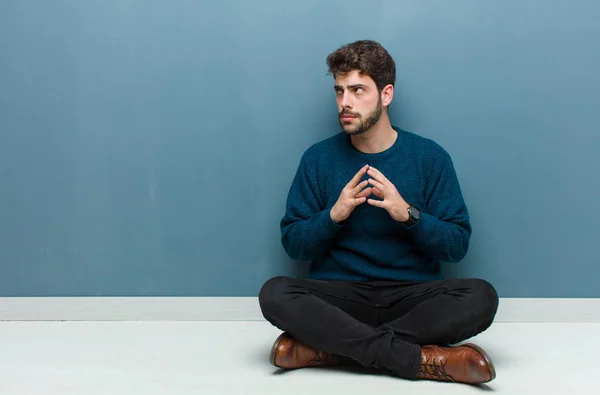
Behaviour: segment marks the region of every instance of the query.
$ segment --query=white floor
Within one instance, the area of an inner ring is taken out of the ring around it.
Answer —
[[[0,395],[41,394],[109,394],[113,395],[136,394],[194,394],[198,395],[219,394],[342,394],[346,395],[415,394],[464,394],[491,391],[499,394],[576,393],[600,393],[600,324],[516,324],[496,323],[488,330],[473,340],[485,348],[491,356],[496,366],[497,378],[489,384],[477,387],[460,384],[404,380],[370,371],[333,368],[312,368],[289,371],[279,370],[269,364],[268,355],[273,341],[280,332],[266,322],[121,322],[0,322]]]

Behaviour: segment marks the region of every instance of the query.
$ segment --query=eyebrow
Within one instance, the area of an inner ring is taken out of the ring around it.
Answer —
[[[367,86],[363,84],[355,84],[351,85],[348,85],[347,87],[348,89],[363,88],[367,88]],[[343,89],[343,86],[339,85],[335,85],[334,88],[335,89]]]

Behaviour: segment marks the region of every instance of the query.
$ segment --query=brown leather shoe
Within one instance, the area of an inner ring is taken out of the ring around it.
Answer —
[[[460,346],[454,347],[421,346],[421,365],[417,374],[417,379],[427,379],[439,381],[462,382],[460,383],[476,384],[485,383],[493,380],[496,376],[495,370],[490,358],[484,350],[473,344],[465,344]]]
[[[270,356],[270,361],[273,365],[281,368],[292,369],[316,366],[322,366],[335,365],[339,363],[339,358],[331,354],[315,350],[294,338],[285,331],[276,340],[272,348]]]

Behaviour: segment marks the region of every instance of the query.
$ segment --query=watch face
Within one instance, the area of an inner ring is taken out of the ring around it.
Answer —
[[[414,220],[419,220],[420,216],[420,212],[417,208],[413,207],[410,207],[409,210],[410,215],[416,219]]]

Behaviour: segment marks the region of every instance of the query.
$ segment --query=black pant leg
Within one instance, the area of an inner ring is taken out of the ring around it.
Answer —
[[[321,281],[284,277],[276,277],[266,281],[259,294],[259,303],[265,319],[281,330],[286,331],[299,340],[319,350],[348,357],[367,367],[384,368],[401,377],[413,379],[416,375],[420,362],[420,348],[395,337],[393,328],[378,328],[378,309],[366,295],[364,286],[357,283],[334,281]]]
[[[476,279],[453,279],[449,280],[417,283],[410,285],[403,286],[400,291],[389,288],[382,297],[382,303],[390,306],[382,310],[380,319],[382,324],[379,328],[383,330],[392,330],[397,337],[411,343],[422,345],[432,344],[437,345],[455,344],[474,336],[486,330],[493,322],[498,306],[498,295],[493,286],[484,280]],[[402,292],[402,297],[398,299],[398,292]]]

